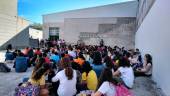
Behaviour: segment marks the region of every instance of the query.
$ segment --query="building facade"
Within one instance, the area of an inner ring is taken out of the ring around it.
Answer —
[[[1,46],[5,43],[16,34],[17,34],[17,0],[0,0],[0,46]]]
[[[136,28],[135,27],[136,19],[137,5],[138,5],[137,1],[130,1],[132,2],[127,2],[102,6],[95,7],[82,9],[68,11],[64,12],[49,14],[43,15],[43,38],[46,39],[50,38],[51,39],[55,39],[55,37],[60,37],[58,38],[65,39],[68,43],[72,44],[76,44],[78,40],[82,40],[86,44],[94,45],[98,45],[101,39],[103,39],[105,44],[106,45],[113,46],[117,45],[123,47],[121,46],[126,46],[129,48],[134,48],[135,40],[135,32]]]
[[[43,39],[43,32],[40,30],[35,29],[31,28],[29,28],[29,37],[32,39],[38,39],[39,41]]]

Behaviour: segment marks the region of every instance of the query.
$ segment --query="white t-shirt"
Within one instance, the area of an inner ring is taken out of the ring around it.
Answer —
[[[126,85],[127,86],[130,88],[132,88],[134,83],[134,73],[132,67],[119,67],[118,70],[121,74],[121,78],[124,82]]]
[[[74,51],[70,51],[69,49],[68,54],[74,58],[76,58],[76,53]]]
[[[105,81],[105,83],[104,81],[98,90],[100,92],[105,96],[115,96],[116,92],[115,87],[112,83],[110,83],[107,81]]]
[[[139,57],[138,56],[131,58],[130,56],[129,58],[130,64],[135,64],[140,63],[138,60]]]
[[[83,54],[84,58],[85,56],[86,61],[89,61],[90,60],[90,56],[86,54]]]
[[[59,85],[58,91],[57,91],[59,96],[72,96],[76,94],[76,82],[77,80],[76,79],[77,75],[75,70],[73,70],[73,76],[72,80],[68,80],[65,74],[65,70],[61,70],[63,71],[58,72],[55,77],[52,78],[52,82],[55,82],[59,80],[60,84]]]

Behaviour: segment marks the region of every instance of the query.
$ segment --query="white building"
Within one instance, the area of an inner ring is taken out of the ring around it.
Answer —
[[[129,48],[134,48],[135,40],[135,32],[136,14],[138,2],[136,1],[130,1],[132,2],[127,2],[107,5],[95,7],[82,9],[68,11],[64,12],[49,14],[43,15],[43,38],[45,39],[57,37],[59,36],[59,38],[64,39],[69,43],[77,43],[78,40],[82,40],[87,44],[99,44],[100,40],[103,39],[106,45],[113,46],[117,45],[120,46],[126,46]]]
[[[30,38],[34,39],[38,39],[39,41],[43,39],[43,32],[40,30],[35,29],[31,28],[29,28],[29,34]]]

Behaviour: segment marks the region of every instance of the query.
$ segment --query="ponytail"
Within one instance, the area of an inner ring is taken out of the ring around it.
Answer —
[[[67,76],[68,80],[71,80],[73,77],[73,69],[70,67],[66,67],[65,70],[65,75]]]
[[[62,64],[65,70],[65,74],[69,81],[70,80],[73,78],[73,70],[70,65],[71,65],[70,62],[70,58],[64,57],[61,61]]]

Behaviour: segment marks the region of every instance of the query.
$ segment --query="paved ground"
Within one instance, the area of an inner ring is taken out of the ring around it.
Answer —
[[[32,74],[31,73],[32,68],[31,68],[26,71],[28,72],[22,73],[16,73],[14,69],[12,69],[12,72],[8,73],[0,73],[0,96],[13,96],[14,90],[17,84],[21,82],[22,80],[22,78],[27,77],[28,77]],[[7,65],[11,67],[14,65],[12,64]]]
[[[12,64],[8,64],[8,66],[12,68],[12,71],[13,72],[7,73],[0,73],[0,96],[13,96],[14,90],[17,84],[21,82],[23,77],[29,77],[31,73],[32,68],[30,68],[26,71],[28,72],[22,73],[16,73],[14,69],[11,67],[14,65]],[[132,88],[132,92],[136,95],[134,96],[162,96],[159,89],[157,89],[155,83],[149,78],[141,77],[137,77],[139,78],[135,78],[135,84],[133,90]],[[5,52],[0,52],[0,61],[1,63],[4,59],[3,57],[4,53]]]

